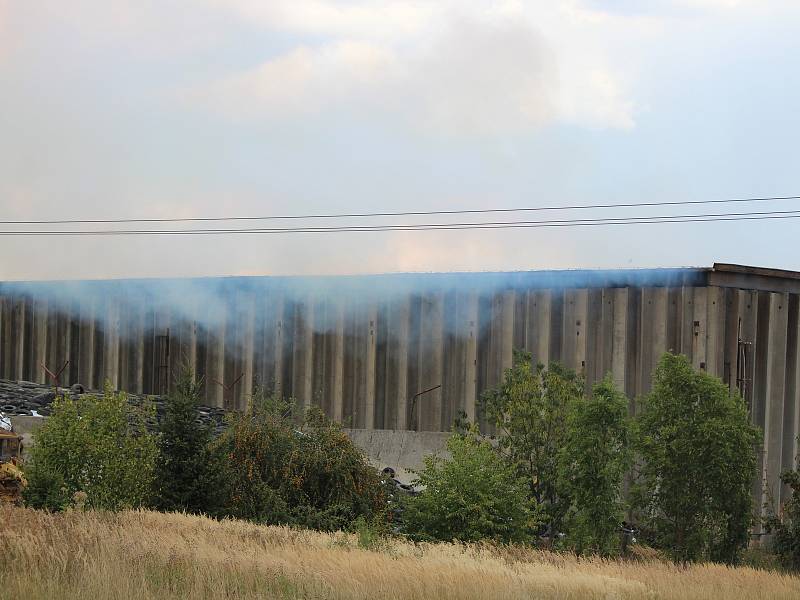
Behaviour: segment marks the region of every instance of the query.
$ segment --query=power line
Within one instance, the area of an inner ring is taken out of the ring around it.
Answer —
[[[254,216],[202,217],[169,218],[90,219],[34,220],[0,220],[0,225],[40,225],[152,223],[203,222],[238,221],[324,219],[411,216],[421,216],[502,213],[597,209],[700,205],[800,200],[800,196],[774,196],[772,197],[759,197],[709,200],[679,201],[582,205],[507,208],[418,211],[315,214]]]
[[[274,228],[222,229],[146,230],[108,230],[0,231],[0,236],[94,236],[143,235],[202,235],[336,233],[411,231],[536,228],[618,225],[634,225],[703,222],[715,222],[784,219],[800,218],[800,211],[775,211],[769,212],[733,213],[664,216],[652,217],[622,217],[618,218],[532,221],[489,222],[437,224],[318,227]]]

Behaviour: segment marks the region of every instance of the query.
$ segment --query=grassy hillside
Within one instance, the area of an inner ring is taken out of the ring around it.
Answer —
[[[411,599],[535,598],[540,599],[676,599],[698,598],[712,600],[800,598],[800,579],[746,568],[732,569],[717,565],[701,565],[682,568],[655,561],[628,562],[588,560],[518,548],[499,548],[445,544],[417,546],[395,540],[375,550],[360,549],[354,536],[264,527],[236,521],[218,522],[200,517],[149,512],[47,514],[27,509],[0,508],[0,587],[3,597],[34,599],[264,598]]]

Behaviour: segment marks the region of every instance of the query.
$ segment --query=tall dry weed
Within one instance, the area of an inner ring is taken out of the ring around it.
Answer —
[[[376,550],[361,549],[355,536],[259,526],[239,521],[217,521],[197,516],[136,511],[113,513],[71,511],[57,515],[17,508],[1,508],[0,513],[0,589],[5,598],[80,599],[274,598],[353,599],[390,598],[401,600],[437,598],[459,600],[486,598],[517,599],[692,599],[715,600],[800,598],[800,578],[769,572],[707,564],[682,567],[656,561],[625,562],[578,558],[519,547],[499,548],[487,545],[435,544],[416,545],[394,540]]]

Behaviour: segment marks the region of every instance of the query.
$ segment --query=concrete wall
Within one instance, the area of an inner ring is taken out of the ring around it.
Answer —
[[[69,360],[61,384],[79,382],[97,389],[108,379],[114,387],[140,393],[164,393],[182,361],[207,380],[205,404],[237,408],[245,407],[255,384],[277,388],[306,406],[316,404],[348,427],[369,431],[379,429],[448,431],[459,410],[484,423],[477,402],[482,392],[498,383],[516,348],[526,349],[540,362],[559,361],[585,374],[587,388],[609,372],[627,395],[635,412],[638,398],[649,391],[652,370],[664,350],[686,353],[696,367],[721,378],[730,388],[740,387],[751,409],[753,422],[765,432],[759,455],[760,480],[753,484],[759,507],[764,485],[775,499],[786,495],[777,485],[779,472],[794,464],[800,420],[800,371],[798,330],[800,279],[796,275],[689,269],[652,272],[603,272],[551,276],[522,274],[487,286],[485,276],[460,275],[456,283],[430,276],[423,286],[354,303],[335,294],[309,292],[301,294],[232,286],[225,305],[225,316],[210,326],[201,303],[188,313],[108,294],[74,297],[67,306],[35,291],[0,287],[0,378],[46,382],[42,363],[53,371]],[[376,286],[392,279],[374,278]],[[411,401],[421,390],[434,389]]]

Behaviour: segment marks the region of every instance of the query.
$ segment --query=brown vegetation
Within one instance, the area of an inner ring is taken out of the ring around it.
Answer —
[[[516,547],[446,544],[415,545],[393,540],[373,550],[359,548],[356,536],[259,526],[241,521],[214,521],[203,517],[140,511],[113,513],[71,511],[55,514],[6,506],[0,509],[0,586],[4,597],[40,599],[263,598],[424,599],[531,598],[552,599],[583,598],[646,599],[775,599],[800,597],[800,578],[751,569],[699,563],[685,568],[653,560],[631,562],[582,559]]]

